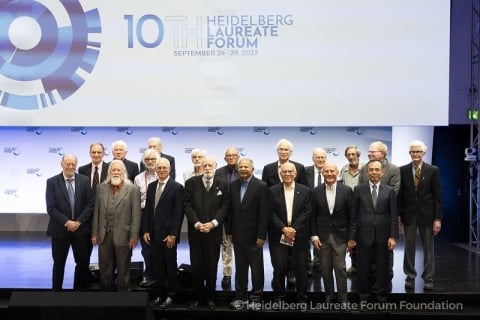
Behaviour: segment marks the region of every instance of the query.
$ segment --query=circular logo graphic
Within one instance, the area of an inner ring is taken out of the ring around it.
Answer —
[[[101,30],[100,18],[97,8],[85,12],[79,0],[59,1],[34,1],[8,0],[0,2],[0,105],[13,109],[22,110],[33,110],[45,108],[56,104],[72,95],[82,86],[85,81],[84,77],[86,73],[91,73],[98,58],[101,45],[99,41]]]

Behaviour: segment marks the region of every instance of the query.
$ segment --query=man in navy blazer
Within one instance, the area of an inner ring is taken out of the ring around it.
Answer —
[[[416,239],[417,229],[422,243],[424,259],[424,270],[422,274],[425,290],[433,290],[434,262],[434,238],[440,231],[443,214],[442,207],[442,189],[438,167],[429,164],[422,161],[428,147],[421,141],[416,140],[411,142],[409,152],[412,160],[410,164],[405,165],[400,168],[401,176],[401,185],[398,197],[399,214],[404,227],[405,240],[404,261],[403,269],[406,275],[405,286],[406,289],[413,289],[415,285],[415,278],[417,274],[415,269]]]
[[[296,290],[296,301],[300,303],[306,302],[307,272],[307,261],[308,247],[310,239],[310,223],[312,211],[311,196],[312,192],[310,188],[299,183],[295,183],[295,179],[297,172],[294,164],[289,161],[281,165],[280,172],[282,179],[282,183],[270,187],[270,195],[272,202],[272,215],[269,236],[270,253],[273,269],[273,289],[275,302],[280,303],[286,297],[285,279],[287,275],[288,263],[289,255],[293,261],[294,271],[296,280],[295,284]]]
[[[248,285],[248,275],[249,267],[251,272],[252,292],[249,298],[251,302],[259,303],[263,294],[264,284],[264,271],[263,248],[267,234],[267,228],[270,216],[269,189],[265,182],[257,178],[253,175],[254,169],[254,164],[252,160],[247,158],[242,158],[238,163],[238,173],[240,178],[230,183],[229,192],[229,209],[225,231],[227,235],[231,235],[234,248],[235,260],[235,298],[231,305],[235,308],[241,308],[248,299],[247,295]]]
[[[183,195],[184,197],[183,186],[170,177],[170,164],[167,158],[158,158],[156,162],[156,171],[158,179],[148,185],[144,215],[144,231],[143,238],[150,247],[150,255],[152,263],[152,270],[156,281],[152,289],[157,292],[157,296],[153,303],[156,306],[164,308],[172,306],[177,290],[177,245],[180,240],[180,235],[184,214]]]
[[[53,266],[52,287],[53,291],[61,291],[63,285],[65,264],[67,259],[70,245],[74,254],[75,264],[75,268],[73,289],[80,291],[88,290],[89,281],[90,245],[90,239],[92,224],[92,215],[94,203],[94,199],[89,180],[87,177],[75,173],[77,166],[77,157],[69,154],[63,156],[61,163],[62,169],[62,173],[52,177],[47,180],[46,191],[46,202],[47,212],[50,217],[47,229],[47,236],[51,237],[52,247]],[[74,194],[74,208],[71,207],[67,186],[71,181]]]
[[[228,190],[227,181],[215,175],[217,163],[211,156],[205,156],[202,160],[202,165],[203,175],[189,178],[185,183],[185,192],[184,197],[185,213],[188,220],[188,236],[190,248],[190,256],[192,273],[193,291],[196,300],[191,304],[192,308],[198,307],[203,300],[207,300],[208,308],[215,309],[215,299],[217,271],[218,263],[220,255],[220,247],[222,239],[222,227],[228,208]]]
[[[324,183],[314,188],[312,205],[313,209],[312,220],[312,242],[315,249],[319,252],[325,295],[325,302],[329,303],[334,301],[334,271],[338,295],[337,296],[338,302],[342,303],[346,303],[348,298],[347,291],[346,257],[347,247],[350,250],[355,247],[355,237],[356,223],[353,208],[353,191],[349,186],[337,181],[339,170],[335,163],[331,162],[326,162],[323,167]]]
[[[366,168],[369,178],[368,183],[361,183],[355,187],[354,194],[354,208],[357,225],[356,232],[356,236],[358,267],[357,277],[358,281],[358,292],[362,301],[372,300],[376,302],[385,302],[388,291],[389,274],[389,252],[395,248],[398,237],[398,216],[396,196],[394,189],[388,185],[380,183],[383,172],[382,163],[378,160],[371,160],[367,163]],[[375,261],[376,270],[375,283],[371,285],[372,268],[373,261]],[[375,205],[372,191],[376,190],[377,199]]]

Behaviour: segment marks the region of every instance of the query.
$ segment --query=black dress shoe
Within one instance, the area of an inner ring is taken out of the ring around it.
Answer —
[[[222,289],[227,290],[231,289],[231,276],[224,276],[222,280],[221,285]]]
[[[160,304],[160,308],[168,308],[172,306],[173,306],[174,302],[173,298],[169,297],[168,296],[164,302]]]
[[[214,310],[216,307],[215,302],[211,300],[207,302],[209,303],[207,304],[209,309],[212,310]]]
[[[190,304],[190,308],[198,308],[200,305],[199,301],[197,300],[194,301],[194,302]]]

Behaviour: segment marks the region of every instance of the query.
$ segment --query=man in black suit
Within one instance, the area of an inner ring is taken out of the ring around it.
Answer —
[[[170,164],[167,158],[159,158],[156,162],[156,171],[158,180],[153,182],[148,185],[144,215],[144,231],[143,239],[150,247],[150,252],[153,266],[152,270],[156,281],[152,288],[157,292],[157,296],[152,305],[164,308],[170,307],[173,304],[177,290],[177,245],[180,240],[180,234],[184,213],[183,198],[184,194],[183,190],[183,186],[170,177]]]
[[[166,154],[162,152],[163,148],[162,140],[158,137],[152,137],[148,139],[147,144],[149,149],[154,149],[158,152],[160,157],[165,158],[169,160],[170,166],[170,177],[175,180],[176,176],[175,163],[175,159],[173,156]],[[143,162],[140,162],[140,172],[144,171],[145,170],[145,166]]]
[[[127,172],[127,176],[129,180],[133,183],[135,178],[139,173],[139,165],[135,162],[126,159],[126,156],[128,151],[126,142],[122,140],[117,140],[112,143],[112,152],[114,160],[116,159],[121,160],[124,164]]]
[[[293,151],[292,144],[289,140],[285,139],[280,139],[277,143],[276,148],[278,160],[269,164],[265,165],[262,172],[262,180],[266,182],[269,187],[278,184],[282,182],[280,174],[280,167],[283,163],[287,162],[291,162],[295,165],[297,174],[295,178],[295,181],[304,185],[308,185],[305,179],[305,169],[303,164],[290,160],[291,155]]]
[[[337,291],[337,298],[339,303],[346,303],[348,297],[347,293],[346,256],[347,249],[355,248],[355,233],[356,225],[353,208],[353,192],[351,188],[341,183],[337,183],[337,179],[339,172],[338,168],[335,163],[327,162],[323,167],[324,183],[316,187],[313,192],[313,199],[312,206],[313,210],[312,229],[312,242],[315,249],[319,252],[325,293],[325,302],[329,303],[334,301],[334,277],[333,272],[335,272],[335,276]]]
[[[281,165],[287,162],[294,164],[296,171],[295,182],[305,185],[307,185],[305,178],[305,169],[303,164],[290,160],[293,151],[293,147],[292,143],[288,140],[282,138],[277,142],[276,149],[278,160],[269,164],[265,165],[262,172],[262,180],[266,182],[269,187],[282,183],[281,177],[280,170]],[[287,280],[289,285],[295,285],[295,277],[293,276],[295,267],[293,264],[293,259],[289,259],[288,273]],[[271,245],[269,241],[269,250]],[[306,259],[310,259],[308,255]]]
[[[442,207],[442,189],[438,167],[429,164],[422,161],[428,147],[421,141],[416,140],[411,142],[409,152],[412,160],[410,164],[405,165],[400,168],[401,176],[401,185],[398,198],[399,214],[404,227],[405,239],[404,262],[403,268],[406,275],[405,286],[406,289],[414,289],[416,273],[415,267],[416,239],[417,229],[422,243],[424,259],[424,270],[422,274],[425,290],[434,290],[433,280],[434,272],[434,238],[440,231],[443,214]]]
[[[388,289],[389,251],[395,248],[398,237],[398,217],[396,195],[393,187],[386,184],[380,183],[383,173],[383,168],[382,163],[378,160],[371,160],[367,163],[366,168],[369,178],[368,183],[361,183],[355,187],[354,194],[354,207],[357,224],[356,234],[358,269],[357,275],[358,283],[358,292],[362,303],[368,299],[378,302],[385,302]],[[375,283],[371,285],[372,268],[373,260],[374,259],[376,270]]]
[[[226,181],[215,175],[216,165],[216,161],[210,156],[205,156],[202,161],[202,166],[203,174],[200,176],[195,176],[189,179],[185,183],[185,193],[184,197],[185,213],[188,220],[188,236],[190,248],[190,255],[193,285],[193,289],[195,300],[190,307],[198,307],[201,302],[206,298],[209,309],[215,309],[215,294],[218,262],[220,254],[220,247],[222,239],[222,225],[226,216],[228,207],[228,187]]]
[[[280,172],[283,183],[270,187],[270,195],[272,203],[272,215],[269,236],[270,252],[273,269],[273,287],[275,302],[280,302],[285,299],[286,294],[285,281],[287,274],[289,255],[293,261],[296,281],[296,301],[300,303],[306,302],[307,272],[306,274],[308,248],[310,237],[310,223],[312,211],[311,196],[312,192],[310,188],[299,183],[295,183],[296,169],[293,163],[287,162],[281,165]]]
[[[78,173],[87,176],[90,180],[92,188],[95,195],[96,190],[93,190],[93,183],[95,179],[94,175],[96,170],[98,173],[98,178],[97,182],[99,183],[103,182],[106,178],[108,173],[108,163],[103,161],[105,150],[103,144],[98,142],[95,142],[90,145],[90,152],[91,162],[82,166],[78,167]]]
[[[250,296],[250,302],[259,303],[263,294],[264,284],[264,279],[263,246],[265,242],[267,233],[267,228],[270,216],[269,189],[265,182],[257,178],[253,175],[254,169],[254,164],[252,160],[247,158],[242,158],[238,164],[238,172],[240,179],[235,180],[230,184],[229,195],[229,211],[226,228],[227,235],[231,235],[234,247],[235,261],[235,289],[236,293],[234,301],[232,301],[231,306],[238,309],[243,307],[248,300],[247,294],[248,286],[248,272],[250,267],[251,272],[252,292]]]
[[[52,289],[57,292],[62,290],[65,266],[70,246],[74,254],[75,268],[73,290],[86,291],[89,285],[90,241],[92,225],[92,215],[94,203],[93,195],[89,180],[86,176],[75,174],[77,166],[77,156],[67,154],[63,156],[61,163],[62,173],[48,179],[46,187],[46,202],[47,212],[50,217],[47,229],[47,236],[51,237],[53,262]]]

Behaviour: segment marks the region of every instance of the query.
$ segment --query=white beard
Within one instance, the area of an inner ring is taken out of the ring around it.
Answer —
[[[111,180],[111,185],[116,186],[120,185],[121,181],[122,181],[120,177],[112,177]]]

